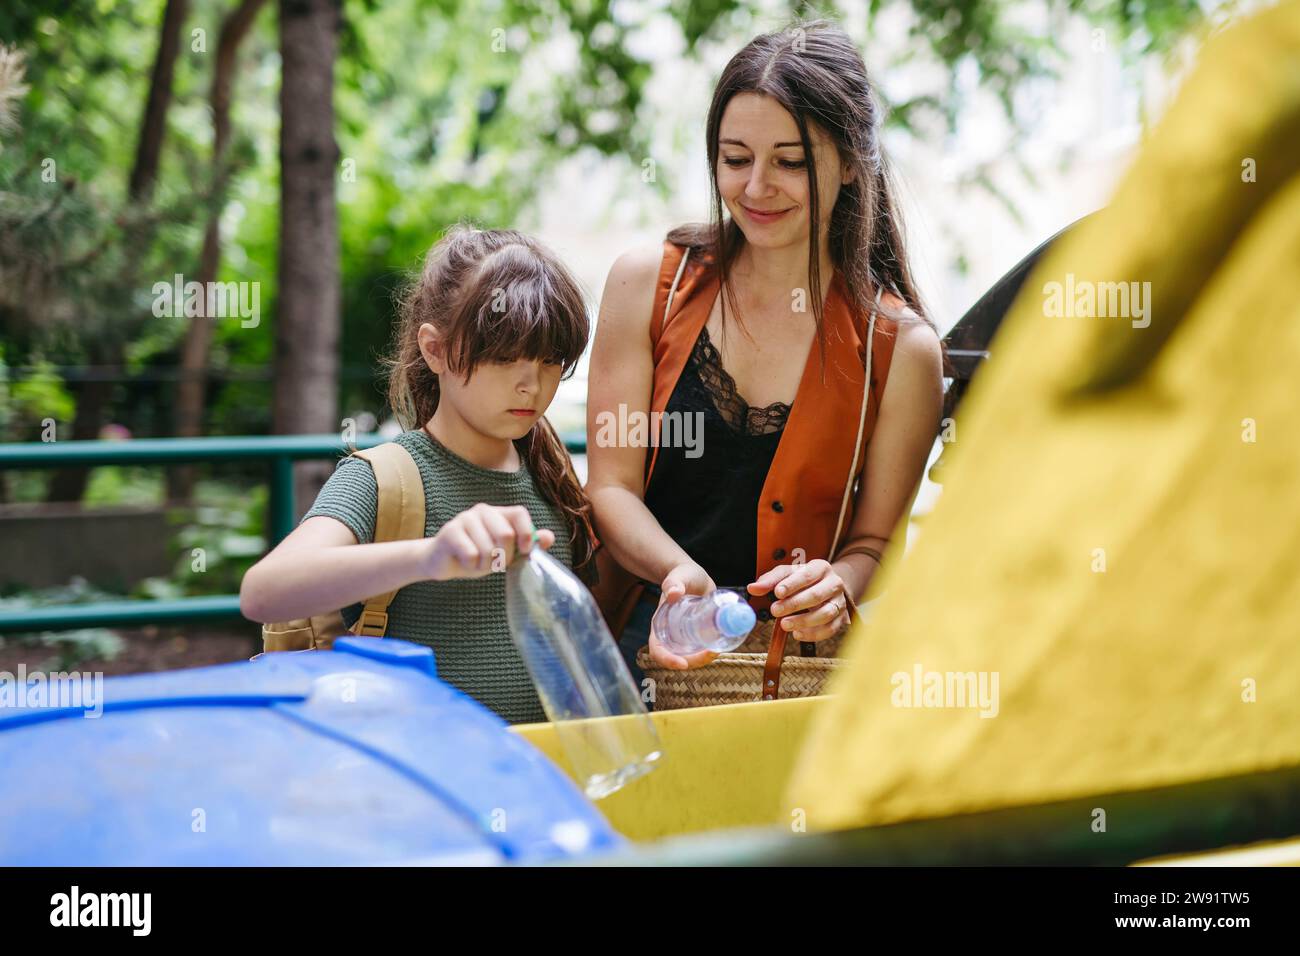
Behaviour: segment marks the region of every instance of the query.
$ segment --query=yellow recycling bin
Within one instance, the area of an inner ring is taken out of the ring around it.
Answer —
[[[826,706],[828,698],[810,698],[664,711],[651,714],[663,745],[663,756],[654,771],[595,803],[615,828],[636,842],[722,829],[784,825],[798,832],[803,826],[802,814],[784,808],[782,797],[813,715]],[[569,773],[567,762],[552,723],[517,725],[512,729]]]

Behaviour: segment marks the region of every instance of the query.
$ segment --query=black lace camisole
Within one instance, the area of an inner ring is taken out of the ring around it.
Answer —
[[[760,408],[747,405],[712,342],[705,325],[667,403],[666,413],[692,417],[690,430],[664,428],[655,466],[645,497],[646,505],[667,533],[708,573],[718,587],[742,588],[754,580],[757,544],[757,508],[763,487],[792,406],[779,402]]]

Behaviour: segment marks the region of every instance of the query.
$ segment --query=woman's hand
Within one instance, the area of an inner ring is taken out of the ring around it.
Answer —
[[[479,577],[506,568],[516,553],[527,553],[532,545],[533,525],[529,511],[522,506],[501,507],[480,503],[464,511],[443,525],[435,537],[425,539],[427,545],[423,570],[426,577],[433,580]],[[547,529],[538,531],[538,545],[549,549],[555,540],[554,533]]]
[[[666,604],[675,603],[688,594],[703,596],[714,590],[716,585],[702,567],[692,561],[674,566],[664,578],[661,585],[661,597],[656,613]],[[673,669],[687,669],[703,666],[713,661],[718,655],[711,651],[702,651],[686,656],[676,654],[665,648],[658,642],[652,625],[649,637],[649,652],[651,659],[662,666]]]
[[[825,559],[815,559],[801,565],[781,565],[770,570],[748,586],[750,594],[761,595],[774,590],[777,601],[770,606],[771,615],[779,619],[779,625],[798,641],[814,642],[836,636],[844,631],[850,623],[846,583]]]

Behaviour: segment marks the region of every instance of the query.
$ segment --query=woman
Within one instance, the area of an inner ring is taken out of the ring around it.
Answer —
[[[679,227],[659,247],[623,254],[612,267],[603,295],[590,366],[588,413],[588,491],[600,540],[620,567],[645,583],[624,596],[620,646],[639,681],[634,653],[648,641],[653,660],[679,670],[709,663],[715,654],[675,655],[648,633],[657,606],[719,587],[740,588],[763,621],[779,627],[772,656],[820,644],[819,654],[833,653],[917,487],[942,411],[942,350],[911,277],[896,203],[879,138],[880,116],[861,55],[838,26],[819,20],[787,32],[758,36],[730,61],[717,84],[707,122],[707,146],[714,192],[712,224]],[[671,423],[650,443],[611,427],[612,422]],[[597,589],[610,605],[609,578]]]

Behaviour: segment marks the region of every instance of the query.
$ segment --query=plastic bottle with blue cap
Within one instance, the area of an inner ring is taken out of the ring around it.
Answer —
[[[653,631],[660,644],[673,653],[684,656],[704,651],[722,653],[730,651],[741,645],[755,626],[756,613],[736,590],[719,589],[702,596],[687,595],[672,603],[665,603],[657,611],[652,622]]]

